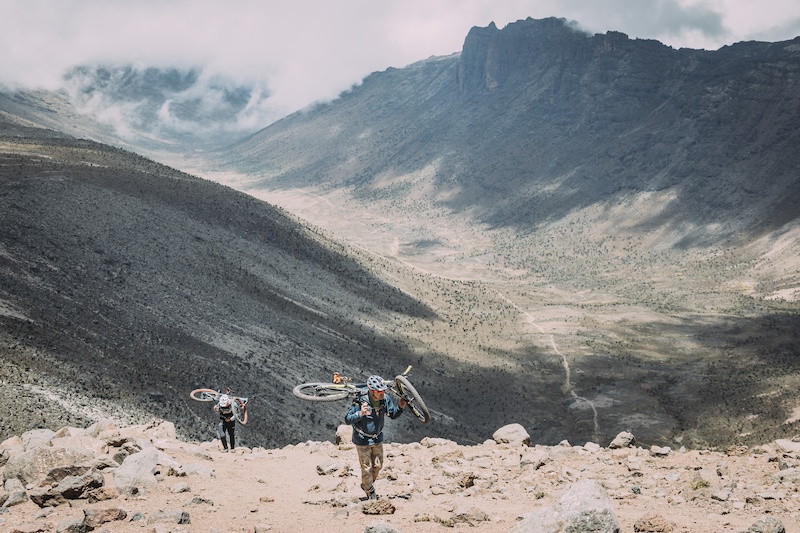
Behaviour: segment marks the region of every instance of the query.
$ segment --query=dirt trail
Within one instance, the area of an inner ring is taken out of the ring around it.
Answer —
[[[526,318],[526,322],[530,324],[543,336],[547,339],[547,343],[552,350],[559,356],[564,372],[564,382],[562,386],[562,391],[569,394],[573,398],[588,405],[593,413],[593,441],[597,442],[599,440],[600,430],[597,407],[592,401],[585,397],[578,395],[571,381],[571,370],[568,357],[560,351],[555,341],[555,336],[546,332],[533,315],[518,306],[505,295],[498,292],[498,296],[511,305]]]

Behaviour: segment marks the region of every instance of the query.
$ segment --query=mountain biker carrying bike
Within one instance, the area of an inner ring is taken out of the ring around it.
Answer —
[[[362,391],[354,400],[352,405],[345,416],[345,422],[353,426],[352,441],[356,445],[362,478],[361,486],[369,499],[377,499],[374,484],[382,467],[383,461],[383,430],[385,414],[388,414],[391,419],[395,419],[401,415],[407,402],[401,397],[396,405],[392,397],[385,394],[386,386],[381,376],[373,375],[368,378],[366,391]]]
[[[228,444],[226,438],[226,431],[230,439],[230,448],[235,449],[235,423],[232,402],[227,393],[220,396],[217,404],[213,406],[214,411],[219,413],[220,418],[217,429],[217,432],[223,446],[223,453],[228,452]]]

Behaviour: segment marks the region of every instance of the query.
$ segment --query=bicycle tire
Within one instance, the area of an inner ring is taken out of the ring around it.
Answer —
[[[348,388],[343,388],[339,385],[329,383],[313,382],[297,385],[292,391],[294,396],[307,401],[318,402],[329,402],[341,400],[350,396],[352,391]]]
[[[206,402],[216,401],[220,395],[219,392],[212,389],[201,388],[191,391],[190,396],[193,399],[197,401]]]
[[[407,406],[417,418],[424,424],[428,423],[430,419],[430,415],[429,411],[421,397],[405,376],[399,375],[395,379],[396,385],[400,393],[408,402]]]
[[[247,424],[248,417],[246,405],[240,400],[237,397],[232,404],[233,409],[232,409],[234,417],[240,424],[245,425]]]

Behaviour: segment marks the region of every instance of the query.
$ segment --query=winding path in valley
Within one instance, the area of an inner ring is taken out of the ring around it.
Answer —
[[[571,370],[568,357],[560,351],[555,341],[555,336],[546,332],[539,323],[537,323],[534,316],[520,307],[502,293],[497,292],[497,295],[525,316],[527,322],[539,331],[541,335],[547,339],[547,343],[555,353],[559,356],[565,375],[562,390],[578,401],[586,403],[592,411],[593,415],[593,439],[596,443],[598,439],[600,431],[597,407],[592,401],[585,397],[579,396],[575,390],[571,382]]]

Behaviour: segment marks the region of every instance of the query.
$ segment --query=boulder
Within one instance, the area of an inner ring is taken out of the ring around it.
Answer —
[[[782,523],[779,519],[772,517],[765,517],[752,525],[748,528],[747,533],[787,533]]]
[[[41,485],[52,470],[67,468],[77,465],[88,464],[94,459],[94,455],[88,450],[81,448],[56,448],[40,446],[11,457],[5,466],[4,479],[17,478],[25,484]]]
[[[362,513],[369,515],[380,515],[393,514],[397,508],[386,498],[379,498],[379,499],[366,502],[362,508]]]
[[[636,521],[634,525],[634,533],[671,533],[675,530],[675,526],[660,515],[656,514],[651,514],[643,517]]]
[[[64,520],[56,524],[56,533],[85,533],[89,531],[88,527],[84,523],[83,518],[78,517]]]
[[[159,420],[151,423],[144,428],[144,434],[152,440],[150,441],[165,440],[174,440],[177,438],[176,429],[174,423],[167,421]]]
[[[124,520],[127,516],[127,512],[119,508],[105,508],[103,509],[84,509],[84,516],[83,523],[89,530],[94,529],[109,522]]]
[[[128,456],[113,473],[114,485],[121,494],[138,494],[141,490],[154,486],[158,481],[157,475],[170,468],[181,469],[180,465],[172,458],[154,447],[150,447],[140,452]]]
[[[401,531],[390,524],[385,522],[377,522],[379,523],[370,524],[365,528],[364,533],[402,533]]]
[[[79,476],[69,476],[65,478],[54,487],[51,490],[60,494],[67,499],[72,499],[85,498],[90,491],[104,486],[104,477],[102,473],[96,470],[91,470]]]
[[[21,437],[25,450],[27,451],[46,444],[57,434],[53,431],[48,429],[37,429],[28,431],[22,434]]]
[[[522,425],[514,423],[502,427],[495,431],[492,437],[496,443],[505,443],[519,445],[530,446],[531,444],[530,436]]]
[[[337,462],[331,462],[329,463],[319,464],[316,466],[316,470],[319,475],[330,475],[342,468],[341,464]]]
[[[96,470],[89,470],[81,475],[75,476],[66,476],[53,486],[47,489],[40,489],[31,491],[29,495],[31,500],[41,507],[54,507],[72,499],[87,498],[90,492],[103,487],[105,479],[102,473]]]
[[[800,468],[786,468],[788,469],[780,470],[772,475],[772,478],[783,483],[787,483],[800,484]]]
[[[101,420],[96,422],[87,428],[85,430],[85,434],[91,437],[97,438],[101,433],[111,431],[118,429],[118,426],[113,421],[105,419],[107,420]]]
[[[599,483],[590,479],[583,479],[571,486],[555,506],[542,509],[529,514],[510,531],[514,533],[570,533],[574,532],[589,533],[619,533],[621,527],[614,512],[609,496]]]
[[[424,437],[420,442],[423,446],[427,447],[442,446],[446,446],[452,444],[456,444],[452,441],[447,439],[435,437]]]
[[[627,431],[623,431],[618,434],[609,445],[609,448],[613,449],[624,448],[631,446],[635,442],[635,438],[633,434]]]
[[[800,454],[800,443],[793,440],[785,439],[777,439],[775,442],[776,446],[784,453],[791,453]]]
[[[147,523],[163,523],[186,524],[191,524],[190,514],[186,511],[179,509],[174,509],[172,510],[167,510],[161,511],[147,517]]]
[[[7,508],[20,504],[27,502],[30,499],[25,491],[15,491],[10,493],[2,504],[2,507]]]
[[[334,438],[334,443],[337,445],[346,445],[352,443],[352,427],[346,424],[338,425]]]
[[[671,447],[662,447],[654,445],[650,449],[650,455],[654,457],[664,457],[668,456],[671,452]]]

